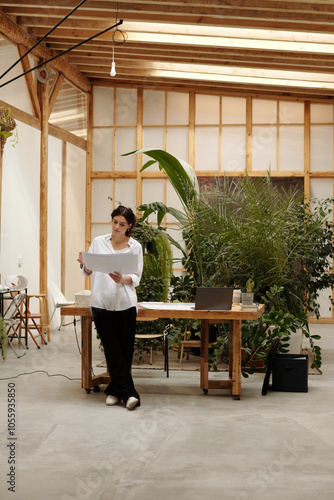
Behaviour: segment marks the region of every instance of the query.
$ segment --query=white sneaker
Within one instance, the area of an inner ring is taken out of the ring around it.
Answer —
[[[139,401],[137,398],[133,397],[129,397],[126,403],[126,408],[129,410],[133,410],[136,406]]]
[[[112,395],[108,395],[106,399],[106,405],[109,406],[113,406],[119,403],[119,401],[117,397]]]

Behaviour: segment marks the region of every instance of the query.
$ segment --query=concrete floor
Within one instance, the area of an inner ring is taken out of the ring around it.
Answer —
[[[141,395],[142,406],[131,412],[120,406],[106,408],[104,392],[88,394],[80,388],[80,358],[72,324],[52,334],[52,342],[38,350],[30,340],[28,354],[18,360],[9,348],[7,361],[1,364],[0,375],[1,405],[0,414],[1,460],[0,498],[21,500],[168,500],[173,498],[184,500],[222,499],[227,500],[314,500],[332,500],[334,496],[334,338],[332,325],[319,325],[311,328],[322,336],[320,343],[323,349],[323,375],[309,375],[309,393],[269,392],[265,397],[260,394],[264,375],[258,373],[243,381],[241,401],[234,401],[227,391],[211,390],[205,396],[199,388],[199,371],[171,371],[169,380],[163,371],[135,368],[133,372],[136,386]],[[7,389],[12,386],[15,390],[16,441],[7,434]],[[7,476],[10,472],[9,457],[15,458],[15,494],[8,490]],[[95,366],[104,359],[95,341],[93,352],[93,364],[95,373],[102,369]],[[221,378],[224,374],[212,374]]]

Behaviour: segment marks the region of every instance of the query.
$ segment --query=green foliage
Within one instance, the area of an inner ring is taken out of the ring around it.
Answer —
[[[157,229],[146,223],[139,222],[134,231],[133,236],[142,244],[144,256],[144,262],[142,278],[140,284],[137,288],[137,294],[139,302],[144,302],[148,301],[155,302],[167,301],[172,273],[172,253],[170,243],[165,233],[161,229]],[[138,321],[136,327],[136,334],[150,334],[161,333],[164,331],[169,320],[163,319],[152,321]],[[136,353],[139,361],[141,361],[143,356],[143,351],[147,345],[147,341],[136,339]],[[153,350],[156,351],[160,346],[161,342],[155,339],[153,342]]]
[[[139,301],[165,301],[167,300],[172,274],[172,263],[173,257],[170,243],[166,235],[161,229],[157,229],[146,223],[139,222],[133,233],[134,238],[138,240],[143,245],[144,263],[143,272],[141,282],[137,289],[137,292]],[[152,278],[156,279],[155,283],[152,282]],[[148,295],[156,298],[147,298]]]
[[[264,362],[270,349],[276,340],[280,338],[280,352],[288,352],[291,333],[300,330],[312,342],[320,337],[311,335],[308,328],[307,315],[304,311],[297,317],[287,311],[283,287],[272,286],[261,299],[261,302],[265,304],[266,308],[265,312],[258,320],[252,321],[244,321],[242,324],[242,347],[243,351],[242,364],[242,375],[246,377],[258,370],[262,363],[265,369]],[[210,362],[215,371],[221,359],[222,353],[228,351],[228,329],[222,336],[218,337],[216,346],[213,346],[214,354],[211,358]],[[314,366],[318,367],[321,366],[321,349],[316,345]]]
[[[0,314],[0,344],[2,352],[2,357],[5,362],[7,355],[8,340],[7,331],[4,322],[3,318]]]
[[[143,153],[152,159],[147,162],[142,168],[141,171],[146,169],[153,164],[158,163],[159,169],[165,171],[170,181],[183,204],[186,205],[191,199],[196,198],[198,190],[198,184],[196,176],[193,170],[186,162],[178,159],[169,153],[165,151],[157,149],[153,150],[138,150],[122,155],[125,156]]]
[[[242,177],[237,180],[227,178],[217,179],[213,186],[200,193],[194,178],[195,173],[169,154],[161,150],[144,152],[156,161],[170,179],[182,202],[183,210],[173,214],[182,228],[186,248],[181,261],[191,280],[197,286],[232,286],[243,290],[248,280],[254,281],[254,301],[260,301],[274,286],[281,290],[280,297],[281,309],[275,309],[275,328],[284,328],[286,324],[298,322],[307,312],[319,317],[319,295],[322,290],[332,289],[334,284],[333,259],[333,199],[315,200],[308,203],[294,191],[290,192],[279,190],[271,183],[270,176],[259,178]],[[160,203],[141,207],[147,215],[156,212],[158,223],[166,213],[172,213],[169,208]],[[249,336],[260,345],[264,318],[253,329],[249,329]],[[310,341],[317,363],[321,363],[320,349],[314,343],[317,339],[310,336],[305,328],[305,335]],[[266,315],[270,311],[266,303]],[[148,168],[150,161],[142,168]]]
[[[14,146],[18,143],[18,139],[16,123],[11,116],[11,108],[0,108],[0,135],[6,140],[10,138],[13,146]]]

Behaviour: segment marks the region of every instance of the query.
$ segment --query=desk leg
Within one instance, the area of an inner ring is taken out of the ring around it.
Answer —
[[[204,393],[207,393],[209,387],[208,380],[209,360],[208,362],[209,352],[209,320],[203,319],[201,321],[201,341],[200,364],[200,386]]]
[[[241,393],[241,320],[233,320],[233,324],[232,343],[232,362],[230,366],[230,371],[232,371],[231,384],[231,391],[234,399],[240,399]]]
[[[82,348],[81,361],[81,380],[82,384],[81,387],[88,391],[91,389],[92,385],[92,317],[82,316],[81,319]]]

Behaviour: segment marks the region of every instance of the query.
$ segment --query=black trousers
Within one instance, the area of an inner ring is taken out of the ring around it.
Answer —
[[[131,373],[131,368],[134,349],[136,322],[136,308],[134,307],[121,311],[110,311],[92,307],[92,312],[95,325],[103,346],[107,365],[111,381],[105,390],[105,394],[115,396],[126,403],[129,397],[136,397],[139,401],[138,407],[140,404],[140,397],[135,389]]]

